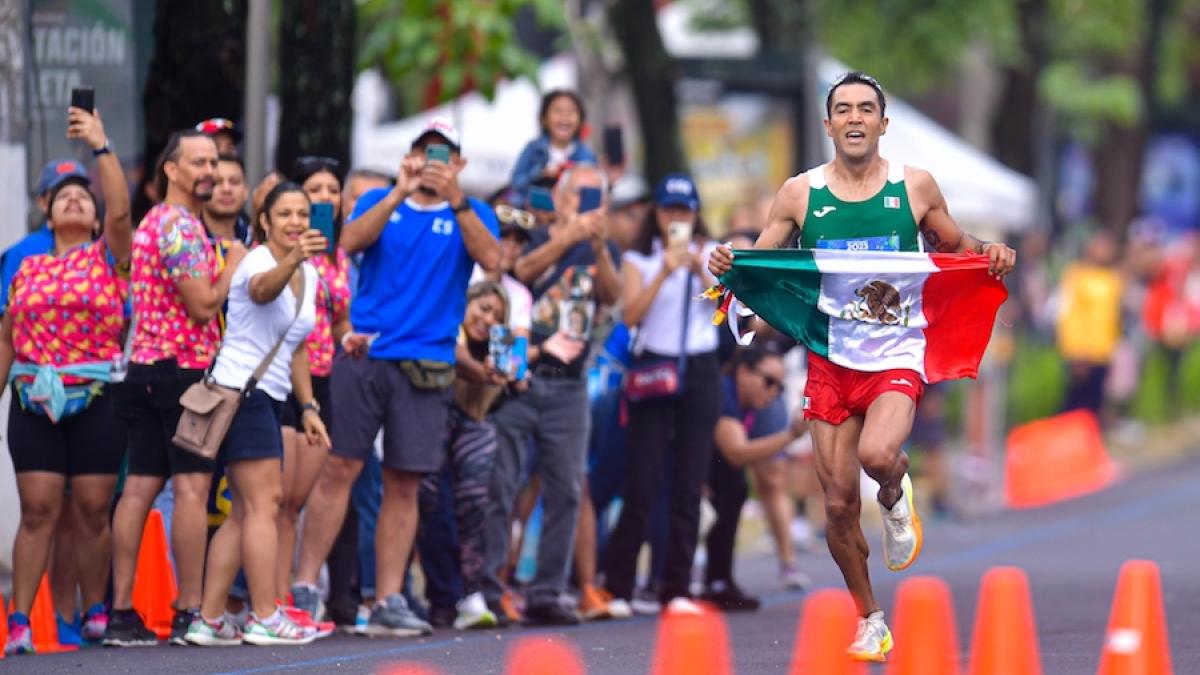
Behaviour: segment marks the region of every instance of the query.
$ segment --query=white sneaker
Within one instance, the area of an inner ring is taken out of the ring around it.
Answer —
[[[635,592],[630,602],[630,606],[633,612],[638,615],[649,616],[658,615],[662,610],[662,605],[658,598],[656,593],[646,589],[642,589]]]
[[[703,613],[702,609],[696,602],[684,597],[676,597],[669,602],[666,607],[665,613],[670,614],[676,614],[699,615]]]
[[[457,630],[463,630],[479,628],[489,628],[497,626],[498,621],[494,613],[490,611],[481,592],[476,592],[467,596],[457,604],[458,614],[452,626]]]
[[[886,655],[893,649],[893,640],[889,629],[884,621],[883,611],[879,610],[864,618],[859,617],[855,639],[847,650],[847,655],[854,660],[861,661],[882,662],[886,660]]]
[[[808,588],[812,585],[812,581],[810,577],[793,564],[781,567],[780,572],[780,580],[782,585],[788,590],[804,590]]]
[[[901,483],[902,494],[890,510],[880,503],[880,509],[883,516],[884,532],[883,554],[888,568],[893,571],[904,570],[914,562],[920,553],[923,541],[923,534],[921,521],[915,509],[912,484],[909,474],[904,474]]]
[[[613,619],[627,619],[632,618],[634,611],[629,602],[623,599],[616,598],[608,602],[608,608],[609,613]]]
[[[281,610],[277,609],[273,615],[262,619],[251,613],[242,637],[244,643],[260,646],[308,645],[316,639],[316,634],[292,622]]]

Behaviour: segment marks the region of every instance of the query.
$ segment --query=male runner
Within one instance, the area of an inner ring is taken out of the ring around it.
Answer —
[[[938,252],[975,252],[989,256],[989,273],[1002,279],[1015,265],[1015,251],[1001,243],[985,242],[961,231],[951,216],[937,183],[927,171],[890,163],[879,155],[878,143],[887,128],[885,95],[874,77],[852,71],[835,80],[827,95],[825,128],[836,149],[833,161],[787,180],[777,194],[755,248],[783,248],[798,228],[801,249],[922,251],[921,237]],[[828,546],[861,613],[856,636],[847,653],[857,660],[882,661],[894,645],[872,591],[866,562],[869,550],[860,526],[860,467],[881,485],[877,494],[884,522],[884,558],[890,570],[905,570],[918,556],[922,543],[921,521],[915,512],[908,457],[900,448],[910,432],[925,383],[913,370],[854,371],[810,352],[805,415],[811,422],[818,475],[825,494]],[[710,258],[709,269],[717,277],[731,269],[733,254],[729,247],[718,247]]]

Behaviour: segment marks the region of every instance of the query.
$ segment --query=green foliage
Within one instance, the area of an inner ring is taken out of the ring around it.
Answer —
[[[1019,338],[1009,372],[1007,398],[1008,423],[1010,427],[1053,415],[1060,410],[1065,392],[1067,375],[1065,367],[1055,347],[1050,344]]]
[[[543,26],[556,27],[563,25],[562,4],[556,0],[457,0],[451,3],[443,0],[358,0],[358,21],[363,30],[360,43],[358,68],[363,69],[379,65],[390,80],[399,83],[413,78],[427,82],[434,72],[440,77],[439,101],[451,100],[473,87],[491,99],[498,81],[506,78],[527,77],[536,81],[539,60],[518,44],[514,21],[516,14],[529,7]]]
[[[1038,85],[1043,99],[1065,116],[1065,127],[1076,138],[1086,141],[1095,141],[1101,132],[1101,123],[1108,121],[1128,128],[1140,123],[1144,116],[1143,98],[1139,84],[1130,76],[1117,74],[1104,76],[1094,76],[1083,63],[1078,61],[1060,61],[1046,67]]]

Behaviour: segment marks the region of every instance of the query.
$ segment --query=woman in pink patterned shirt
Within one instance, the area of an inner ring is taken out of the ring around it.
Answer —
[[[350,297],[348,257],[343,249],[335,247],[335,253],[313,257],[310,262],[317,270],[320,280],[316,298],[317,324],[306,340],[313,390],[319,414],[327,429],[331,429],[333,402],[330,395],[329,377],[333,366],[335,347],[350,330],[349,313]],[[277,559],[277,597],[288,598],[291,581],[291,565],[296,542],[297,521],[328,453],[328,448],[312,445],[297,429],[303,413],[293,395],[286,406],[282,422],[285,452],[282,501],[277,528],[280,554]],[[342,184],[339,163],[334,158],[305,156],[297,159],[290,179],[301,186],[314,204],[331,203],[335,217],[335,241],[340,231]]]
[[[106,209],[101,237],[94,238],[101,226],[96,200],[85,177],[62,177],[52,188],[47,211],[55,242],[51,251],[25,259],[12,282],[9,305],[0,328],[0,380],[14,384],[7,431],[21,506],[21,522],[13,546],[13,613],[9,616],[8,654],[33,651],[28,618],[39,582],[47,568],[55,524],[59,518],[66,484],[71,486],[75,534],[72,540],[86,612],[82,637],[98,641],[108,624],[104,601],[111,547],[108,513],[125,447],[125,433],[116,416],[109,391],[114,365],[121,358],[132,228],[128,192],[120,162],[110,148],[100,117],[77,107],[69,109],[67,137],[85,140],[96,158]]]

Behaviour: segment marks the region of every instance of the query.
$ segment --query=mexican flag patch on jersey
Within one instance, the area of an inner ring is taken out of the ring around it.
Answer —
[[[991,335],[997,310],[1008,296],[1004,284],[988,275],[988,257],[975,254],[903,253],[832,250],[752,250],[735,250],[733,267],[720,281],[743,304],[779,330],[802,342],[808,349],[840,365],[867,373],[899,368],[916,370],[927,383],[976,375]]]
[[[901,205],[899,197],[893,196],[883,196],[883,202],[884,208],[889,209],[899,209]]]

